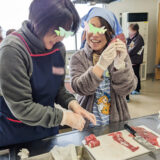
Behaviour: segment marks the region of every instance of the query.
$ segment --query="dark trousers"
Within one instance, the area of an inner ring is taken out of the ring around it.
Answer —
[[[140,64],[135,64],[137,65],[133,65],[133,69],[136,76],[138,80],[138,82],[137,86],[136,91],[140,92],[141,88],[141,84],[140,75]]]
[[[140,73],[140,64],[135,64],[137,65],[133,65],[133,69],[136,76],[138,80],[136,91],[140,92],[141,86]],[[126,99],[129,100],[129,95],[128,96],[127,94]]]

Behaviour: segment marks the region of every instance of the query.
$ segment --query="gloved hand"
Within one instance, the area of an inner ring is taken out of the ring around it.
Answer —
[[[114,67],[119,70],[120,69],[126,68],[125,67],[125,62],[124,61],[128,53],[127,51],[126,44],[122,41],[118,39],[115,41],[115,42],[117,53],[117,55],[114,61]]]
[[[78,129],[80,131],[82,131],[84,127],[85,123],[85,122],[84,118],[80,115],[76,113],[74,113],[71,111],[67,110],[63,110],[63,116],[61,124],[63,127],[63,125],[67,125],[71,127],[71,128]]]
[[[126,57],[128,54],[127,48],[125,43],[119,39],[118,38],[116,42],[115,43],[117,52],[118,50],[119,57],[121,61],[124,61]]]
[[[99,59],[99,60],[96,65],[100,67],[101,69],[105,71],[108,67],[113,61],[115,58],[117,54],[116,53],[116,49],[115,42],[114,42],[110,44],[109,45],[102,53]]]
[[[68,108],[70,109],[74,112],[82,116],[82,117],[87,119],[95,125],[96,125],[96,119],[95,115],[89,112],[80,106],[78,102],[75,100],[73,100],[69,103]]]

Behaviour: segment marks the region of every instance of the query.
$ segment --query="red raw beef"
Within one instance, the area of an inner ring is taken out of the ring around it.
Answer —
[[[157,138],[160,138],[157,136],[151,132],[150,132],[145,129],[141,127],[132,127],[138,134],[152,144],[152,145],[160,147],[159,142],[158,144]]]
[[[126,43],[126,39],[123,33],[120,34],[115,37],[117,38],[124,42],[125,43]]]
[[[86,137],[85,138],[86,144],[91,147],[91,148],[96,147],[100,145],[100,141],[96,139],[95,135],[93,134],[90,135]]]
[[[118,35],[114,38],[112,40],[110,43],[110,44],[114,42],[118,39],[119,39],[125,43],[126,43],[126,39],[123,33],[122,33]]]
[[[93,148],[99,146],[100,146],[100,141],[98,140],[93,140],[89,142],[88,145],[89,147]]]
[[[122,132],[115,132],[108,135],[111,136],[112,136],[113,140],[114,140],[124,146],[131,150],[133,152],[134,152],[139,149],[138,145],[137,147],[135,147],[125,140],[122,135]]]
[[[85,137],[86,144],[88,145],[89,142],[93,140],[96,140],[96,138],[94,134],[92,134],[90,135]]]

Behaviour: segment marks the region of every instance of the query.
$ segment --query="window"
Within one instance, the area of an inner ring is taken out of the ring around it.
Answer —
[[[3,37],[5,37],[6,31],[9,29],[19,29],[21,26],[23,21],[28,19],[29,9],[30,3],[33,1],[31,0],[2,0],[0,3],[0,26],[2,27],[2,31]],[[66,50],[76,50],[80,48],[81,44],[81,35],[83,31],[84,30],[80,27],[76,35],[77,36],[70,37],[66,39],[63,40],[64,45],[65,43]],[[93,6],[91,6],[88,4],[76,4],[75,6],[81,18],[93,7],[102,7],[103,5],[101,4],[97,4]]]
[[[23,21],[27,19],[28,19],[29,10],[29,6],[32,0],[1,0],[0,5],[0,26],[2,27],[4,38],[5,36],[5,32],[9,29],[19,29],[21,26]]]

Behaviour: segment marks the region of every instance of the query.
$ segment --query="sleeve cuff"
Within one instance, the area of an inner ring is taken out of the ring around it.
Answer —
[[[96,81],[99,83],[103,81],[103,78],[100,78],[95,75],[95,73],[91,70],[93,70],[93,66],[91,66],[88,71],[88,73],[89,71],[91,75],[94,79]]]

